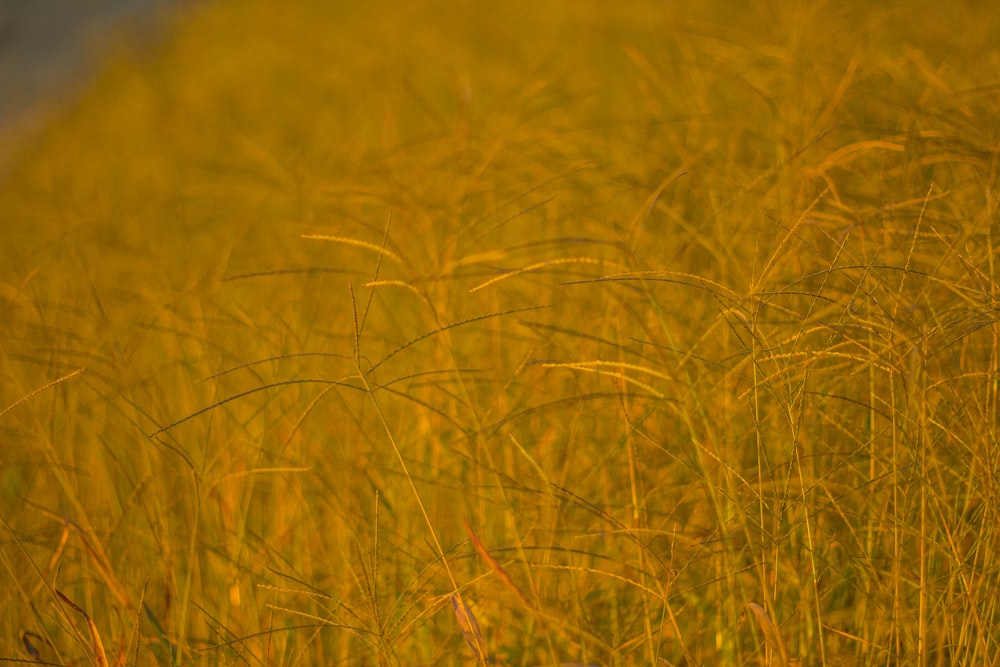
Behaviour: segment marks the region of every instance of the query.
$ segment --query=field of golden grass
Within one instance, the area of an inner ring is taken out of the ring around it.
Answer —
[[[1000,277],[997,272],[1000,141],[1000,15],[977,3],[667,2],[388,0],[361,2],[222,0],[185,9],[164,44],[112,59],[82,99],[15,154],[0,186],[0,661],[72,665],[992,665],[1000,654],[1000,414]]]

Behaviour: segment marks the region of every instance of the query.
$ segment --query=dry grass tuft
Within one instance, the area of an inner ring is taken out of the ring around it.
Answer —
[[[0,659],[105,664],[101,638],[131,638],[114,659],[139,665],[459,665],[714,665],[993,664],[1000,651],[1000,474],[1000,276],[996,265],[1000,192],[1000,18],[969,3],[954,7],[815,2],[466,3],[455,0],[359,3],[222,1],[189,7],[159,50],[110,62],[89,92],[12,160],[0,184],[0,389]]]

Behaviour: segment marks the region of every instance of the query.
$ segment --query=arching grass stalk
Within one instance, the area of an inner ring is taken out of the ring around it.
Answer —
[[[415,500],[431,538],[436,554],[442,563],[451,586],[452,592],[449,597],[466,641],[479,663],[484,664],[489,663],[489,656],[485,642],[474,615],[462,597],[455,577],[428,512],[390,427],[365,373],[361,368],[361,347],[360,343],[364,320],[359,320],[353,286],[349,284],[349,288],[354,320],[355,343],[354,350],[354,365],[364,390],[369,397]],[[378,281],[378,268],[374,280]]]

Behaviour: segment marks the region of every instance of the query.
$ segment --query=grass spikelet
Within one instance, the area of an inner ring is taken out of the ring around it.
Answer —
[[[94,664],[98,667],[108,667],[108,663],[106,653],[98,630],[94,622],[85,610],[72,601],[64,594],[56,588],[56,595],[66,604],[81,614],[86,621],[91,638]]]
[[[412,292],[419,297],[424,298],[424,295],[413,285],[404,281],[398,280],[379,280],[364,283],[362,286],[368,288],[391,287],[398,287],[406,289]]]
[[[486,643],[481,631],[477,620],[472,610],[459,593],[455,593],[450,596],[455,615],[466,642],[479,664],[487,665],[490,661]]]
[[[584,371],[600,375],[612,377],[641,388],[658,398],[664,398],[664,394],[648,384],[626,374],[622,371],[604,370],[609,366],[639,370],[661,378],[667,378],[658,372],[634,365],[614,362],[569,362],[561,363],[547,362],[540,365],[544,368],[561,368]]]
[[[529,609],[534,609],[534,606],[521,589],[517,586],[501,564],[489,552],[478,538],[470,526],[467,521],[463,521],[467,533],[474,547],[477,552],[489,566],[499,577],[504,584],[508,586]]]
[[[380,245],[352,238],[339,236],[315,234],[305,234],[301,236],[304,239],[326,241],[357,247],[373,251],[381,256],[387,257],[399,264],[403,264],[401,258],[395,253]]]
[[[487,287],[516,276],[546,268],[569,264],[583,264],[598,265],[602,263],[600,260],[584,257],[573,257],[552,260],[541,262],[525,267],[504,273],[469,289],[469,293],[474,293]]]
[[[787,650],[777,627],[761,605],[752,602],[744,605],[740,618],[740,627],[745,621],[748,610],[764,635],[765,641],[779,667],[788,667],[789,661]]]
[[[2,417],[18,406],[37,395],[70,379],[84,372],[85,368],[80,368],[70,373],[69,373],[30,392],[0,411],[0,417]]]

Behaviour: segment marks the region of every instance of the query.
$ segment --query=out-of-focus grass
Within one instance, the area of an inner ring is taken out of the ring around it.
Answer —
[[[22,152],[0,188],[0,514],[0,658],[101,664],[84,619],[56,591],[88,614],[113,664],[469,664],[475,650],[497,664],[991,664],[998,652],[998,435],[997,215],[1000,95],[997,17],[973,4],[757,3],[557,2],[368,2],[365,8],[303,2],[220,2],[187,10],[169,43],[141,59],[112,63],[84,100]]]

